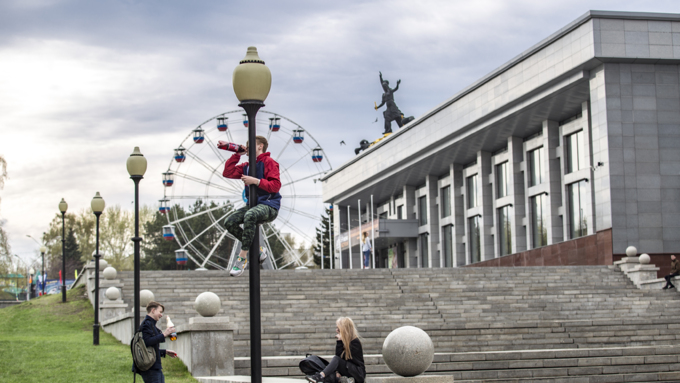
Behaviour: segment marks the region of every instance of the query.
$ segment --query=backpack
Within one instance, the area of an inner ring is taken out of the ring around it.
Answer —
[[[130,344],[133,361],[136,367],[140,371],[146,371],[152,367],[156,361],[156,353],[153,347],[147,347],[143,339],[142,331],[138,331],[133,337]]]
[[[323,371],[324,369],[329,363],[328,361],[318,356],[314,355],[307,354],[305,359],[304,359],[299,363],[299,367],[302,372],[306,375],[311,375]]]

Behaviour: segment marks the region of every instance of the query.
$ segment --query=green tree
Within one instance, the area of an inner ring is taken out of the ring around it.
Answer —
[[[7,274],[11,269],[12,262],[11,255],[11,249],[8,240],[7,235],[3,227],[4,221],[0,218],[0,274]],[[7,162],[1,154],[0,156],[0,190],[3,189],[5,180],[8,178],[7,167]]]
[[[321,221],[319,227],[316,228],[316,234],[315,243],[313,249],[314,256],[313,259],[315,265],[321,266],[321,256],[322,248],[321,243],[323,243],[324,267],[329,268],[331,256],[331,229],[333,222],[333,216],[330,209],[326,207],[324,212],[321,216]],[[329,216],[331,221],[329,222]]]
[[[65,279],[75,278],[75,270],[81,271],[80,270],[84,264],[81,259],[82,258],[82,254],[73,229],[70,228],[66,237],[64,246],[66,263],[66,275]]]

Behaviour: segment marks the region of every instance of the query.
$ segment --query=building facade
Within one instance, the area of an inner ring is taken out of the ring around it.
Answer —
[[[666,14],[591,11],[322,178],[324,201],[334,205],[335,268],[361,268],[359,237],[363,231],[375,239],[375,267],[458,267],[496,259],[607,232],[615,255],[632,244],[643,252],[661,254],[680,251],[680,106],[680,14]]]

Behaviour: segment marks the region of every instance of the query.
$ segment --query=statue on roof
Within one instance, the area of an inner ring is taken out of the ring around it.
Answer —
[[[379,76],[382,88],[383,88],[384,92],[382,96],[382,101],[380,105],[375,105],[375,109],[377,110],[385,104],[387,109],[383,112],[385,124],[385,130],[383,134],[388,134],[392,133],[391,122],[395,121],[400,128],[405,124],[413,120],[413,116],[404,118],[403,114],[397,106],[394,100],[394,93],[398,90],[401,79],[397,81],[397,85],[393,90],[389,86],[389,81],[383,79],[381,71]]]

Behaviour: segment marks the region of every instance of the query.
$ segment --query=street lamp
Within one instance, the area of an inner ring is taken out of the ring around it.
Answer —
[[[62,303],[66,303],[66,285],[65,252],[65,221],[64,217],[68,207],[68,206],[63,197],[58,206],[60,211],[62,215],[62,240],[61,238],[62,246],[62,287],[61,285],[62,293]]]
[[[94,345],[99,345],[99,267],[99,261],[100,257],[99,250],[99,219],[105,207],[105,202],[98,191],[91,202],[91,208],[96,217],[96,247],[94,256],[95,268],[95,291],[94,298],[95,302],[94,307],[93,344]]]
[[[45,294],[46,275],[45,274],[45,254],[47,250],[47,249],[43,244],[40,248],[40,250],[42,258],[42,265],[41,279],[42,279],[41,284],[42,294],[40,295],[44,296]]]
[[[271,73],[263,61],[259,58],[256,47],[248,47],[246,56],[234,70],[232,80],[234,91],[240,102],[240,106],[246,111],[248,119],[249,165],[249,176],[256,177],[256,115],[259,109],[264,106],[264,101],[268,95],[271,87]],[[248,253],[248,263],[250,267],[249,277],[250,319],[251,369],[251,383],[262,383],[261,358],[261,329],[260,306],[260,270],[258,258],[259,238],[259,227],[256,227],[254,238]],[[257,203],[257,187],[253,183],[249,188],[249,208],[255,207]]]
[[[134,327],[136,333],[140,324],[140,242],[142,239],[139,235],[139,183],[146,171],[147,167],[147,161],[139,149],[139,147],[135,147],[132,154],[127,158],[127,169],[129,174],[135,185],[135,236],[131,239],[134,243]]]

